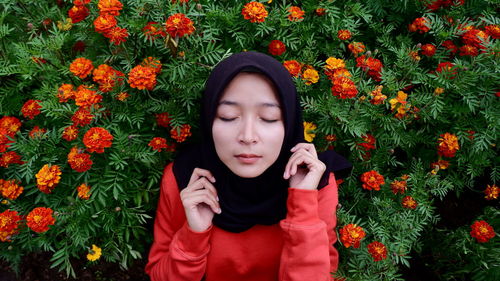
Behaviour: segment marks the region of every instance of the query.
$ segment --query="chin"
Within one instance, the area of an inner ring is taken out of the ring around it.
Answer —
[[[255,167],[232,167],[228,166],[229,169],[235,174],[240,177],[245,178],[254,178],[259,176],[264,173],[264,171],[268,168],[264,169]]]

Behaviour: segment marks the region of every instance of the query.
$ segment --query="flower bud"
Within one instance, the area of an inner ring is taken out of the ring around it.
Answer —
[[[199,2],[196,6],[196,8],[198,11],[202,11],[202,6]]]
[[[34,27],[32,23],[28,23],[27,26],[27,28],[31,30],[32,28],[33,30],[33,26]]]
[[[115,210],[117,212],[121,211],[121,208],[120,207],[116,207]]]
[[[372,53],[371,51],[367,51],[366,54],[367,57],[369,57],[373,54]]]
[[[423,46],[421,45],[423,44],[419,43],[415,46],[419,49]]]
[[[8,246],[7,250],[8,249],[9,250],[13,250],[13,247],[12,246]]]

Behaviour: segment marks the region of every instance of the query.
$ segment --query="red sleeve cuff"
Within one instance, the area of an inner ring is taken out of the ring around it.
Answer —
[[[206,230],[202,232],[195,232],[185,223],[179,230],[176,234],[177,246],[180,251],[185,255],[190,258],[195,258],[204,256],[208,253],[210,249],[209,242],[211,234],[212,226],[211,226]]]
[[[318,190],[308,190],[293,188],[288,188],[287,211],[287,221],[294,223],[307,224],[311,224],[315,223],[319,221],[318,208]]]

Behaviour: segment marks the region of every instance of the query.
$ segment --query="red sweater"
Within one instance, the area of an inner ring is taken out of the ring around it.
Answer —
[[[333,246],[337,239],[335,230],[336,222],[336,210],[338,202],[337,185],[332,172],[329,178],[329,184],[320,190],[305,190],[290,188],[287,203],[287,216],[278,224],[268,226],[257,225],[241,233],[234,233],[212,226],[204,232],[196,232],[190,229],[187,223],[177,183],[173,174],[172,163],[165,168],[161,184],[161,192],[154,225],[154,241],[150,251],[146,272],[150,275],[152,281],[200,281],[204,276],[206,281],[223,281],[227,280],[250,281],[280,281],[309,280],[320,281],[333,280],[330,273],[336,271],[338,264],[338,252]]]

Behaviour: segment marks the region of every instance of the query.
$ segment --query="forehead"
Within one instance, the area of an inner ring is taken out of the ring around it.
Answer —
[[[279,105],[280,103],[278,92],[272,81],[265,75],[258,73],[252,73],[242,72],[234,77],[224,90],[220,98],[219,103],[222,101],[244,101],[251,102],[251,101],[263,103],[275,103]]]

